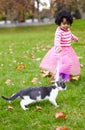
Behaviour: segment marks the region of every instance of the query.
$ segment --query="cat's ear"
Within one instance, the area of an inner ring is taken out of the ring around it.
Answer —
[[[67,81],[63,79],[61,75],[59,78],[59,82],[60,81],[65,83]]]
[[[63,79],[63,82],[66,83],[66,81],[67,80]]]

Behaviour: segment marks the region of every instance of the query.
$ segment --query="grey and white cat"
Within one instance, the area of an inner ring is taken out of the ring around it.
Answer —
[[[26,107],[26,106],[34,102],[37,102],[43,100],[49,100],[53,105],[57,107],[58,106],[56,102],[56,98],[58,94],[58,91],[63,90],[67,89],[66,88],[65,82],[60,78],[54,85],[48,86],[34,87],[36,88],[32,87],[34,88],[28,88],[21,90],[18,92],[14,94],[10,97],[8,98],[4,96],[1,97],[4,99],[10,101],[14,100],[19,97],[20,98],[21,98],[20,104],[23,110],[29,109],[27,108]]]

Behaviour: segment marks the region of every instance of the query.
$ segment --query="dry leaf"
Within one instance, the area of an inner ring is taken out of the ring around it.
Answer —
[[[81,69],[83,66],[83,64],[80,64]]]
[[[28,58],[27,55],[24,55],[23,58],[26,59]]]
[[[9,79],[7,79],[5,82],[5,84],[9,85],[13,82]]]
[[[51,77],[52,76],[50,72],[46,70],[41,70],[41,75],[44,77]]]
[[[36,110],[41,110],[43,108],[40,106],[36,106]]]
[[[55,83],[55,80],[53,76],[51,76],[49,80],[50,83]]]
[[[65,112],[59,112],[55,114],[55,117],[58,119],[64,118],[65,120],[67,117],[68,116],[63,113]]]
[[[31,59],[34,59],[35,57],[32,53],[30,56]]]
[[[72,76],[71,79],[78,81],[79,79],[79,75],[75,76]]]
[[[66,126],[58,126],[54,129],[57,130],[68,130],[68,127]]]
[[[6,109],[11,110],[14,108],[12,106],[7,106],[9,107]]]
[[[51,46],[46,46],[42,48],[43,51],[47,51],[47,50],[51,49]]]
[[[83,57],[82,56],[78,56],[78,59],[82,59]]]
[[[42,59],[40,58],[36,58],[35,61],[40,61]]]
[[[34,77],[32,80],[32,83],[37,83],[38,82],[38,78]]]
[[[14,60],[13,59],[13,63],[16,63],[18,61]]]
[[[26,65],[24,64],[20,64],[22,65],[19,65],[15,68],[18,70],[22,70],[26,68]]]

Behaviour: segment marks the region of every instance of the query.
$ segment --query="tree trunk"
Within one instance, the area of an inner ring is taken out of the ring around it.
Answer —
[[[75,4],[76,4],[81,16],[81,18],[85,18],[85,13],[79,4],[77,0],[75,0]]]

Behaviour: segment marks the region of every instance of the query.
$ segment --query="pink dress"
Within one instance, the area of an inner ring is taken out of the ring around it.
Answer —
[[[76,75],[80,74],[80,64],[77,56],[75,52],[71,46],[71,40],[78,41],[78,38],[71,33],[70,29],[66,30],[67,31],[60,29],[62,28],[58,27],[55,33],[54,44],[54,46],[50,49],[41,62],[40,67],[41,68],[45,69],[53,73],[54,75],[56,72],[56,70],[58,62],[60,63],[60,73],[63,73],[71,75]],[[61,52],[57,53],[57,48],[61,48],[62,50]]]

